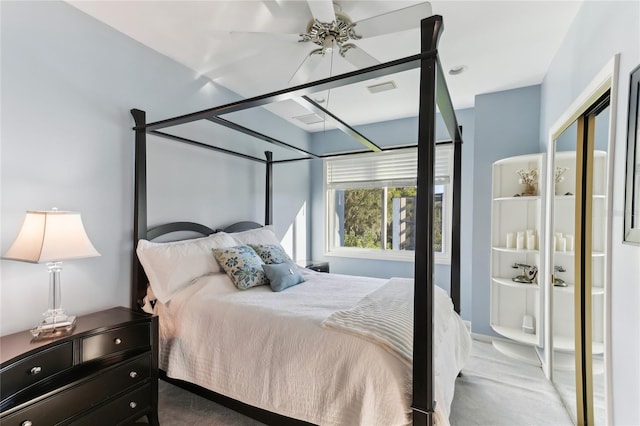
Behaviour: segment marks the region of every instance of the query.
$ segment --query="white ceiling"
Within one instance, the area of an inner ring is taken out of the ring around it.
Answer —
[[[246,98],[268,93],[288,87],[288,81],[309,52],[318,46],[308,43],[299,43],[299,33],[305,32],[312,15],[307,0],[171,1],[91,1],[69,0],[70,4],[138,41],[196,71],[194,77],[205,76]],[[580,1],[449,1],[431,1],[433,13],[443,16],[444,30],[438,49],[444,71],[461,64],[467,67],[462,74],[446,77],[455,108],[473,107],[475,95],[532,85],[541,83],[551,61],[581,5]],[[329,109],[352,124],[386,120],[416,115],[418,79],[416,70],[391,77],[399,89],[374,95],[368,94],[363,87],[343,88],[315,96],[329,101]],[[418,28],[392,34],[358,40],[355,44],[382,62],[419,53],[419,32]],[[416,1],[389,0],[385,1],[337,0],[342,13],[357,21],[420,3]],[[313,80],[355,70],[353,66],[338,55],[334,55],[333,62],[327,55],[313,75]],[[287,119],[311,113],[298,103],[290,101],[268,108]],[[308,125],[292,120],[306,130],[322,130],[323,124]],[[373,104],[377,105],[373,113],[369,107]],[[388,79],[367,83],[374,84]]]

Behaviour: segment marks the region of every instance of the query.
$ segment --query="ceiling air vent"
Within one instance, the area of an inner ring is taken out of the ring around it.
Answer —
[[[392,81],[387,81],[389,82],[385,82],[373,85],[367,87],[370,93],[374,94],[390,90],[393,90],[397,88],[396,84]]]
[[[310,114],[294,117],[292,118],[295,119],[309,125],[312,124],[319,123],[324,121],[319,115],[312,113],[314,114]]]

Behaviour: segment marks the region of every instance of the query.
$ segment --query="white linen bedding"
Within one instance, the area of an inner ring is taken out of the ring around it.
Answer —
[[[334,311],[321,325],[348,333],[349,333],[373,342],[397,355],[402,361],[411,367],[413,356],[413,336],[412,332],[413,316],[413,280],[404,278],[393,278],[385,284],[359,301],[357,305],[347,310]],[[445,293],[444,301],[437,299],[435,303],[446,303],[448,298]],[[436,292],[436,297],[445,292]],[[438,312],[448,312],[441,308]]]
[[[175,295],[168,304],[156,304],[156,312],[160,317],[160,367],[170,377],[191,382],[216,392],[266,410],[320,425],[402,425],[410,423],[412,382],[411,368],[394,354],[369,341],[335,330],[322,327],[323,321],[336,311],[350,309],[366,296],[382,286],[388,280],[304,271],[305,282],[281,292],[273,292],[267,285],[239,291],[224,273],[202,277]],[[450,302],[444,309],[451,312],[444,316],[447,330],[436,348],[436,424],[447,424],[455,379],[467,358],[470,348],[470,338],[461,320],[452,310]]]

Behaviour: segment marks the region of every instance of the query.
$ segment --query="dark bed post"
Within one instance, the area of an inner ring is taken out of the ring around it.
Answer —
[[[418,150],[417,207],[414,285],[414,337],[413,360],[413,425],[432,426],[435,406],[434,399],[433,350],[433,324],[434,320],[433,293],[433,194],[435,147],[436,79],[436,54],[421,59]],[[435,51],[442,28],[442,16],[435,15],[421,21],[421,52]]]
[[[272,224],[273,210],[273,176],[272,172],[273,166],[273,156],[271,151],[265,151],[266,161],[266,178],[265,201],[265,225],[269,225]]]
[[[452,220],[452,239],[451,262],[451,296],[453,303],[455,312],[460,314],[460,297],[461,293],[460,288],[460,270],[461,264],[460,260],[461,242],[460,240],[461,236],[461,163],[462,140],[454,140],[453,147],[454,151],[453,180]],[[459,134],[462,134],[462,126],[459,126]]]
[[[147,226],[147,196],[146,173],[146,129],[137,127],[146,126],[146,114],[143,110],[132,109],[131,113],[134,119],[136,127],[135,132],[135,153],[134,182],[134,200],[133,241],[132,276],[131,308],[136,311],[140,310],[142,299],[145,295],[140,295],[140,284],[145,278],[136,255],[135,248],[139,239],[146,238]]]

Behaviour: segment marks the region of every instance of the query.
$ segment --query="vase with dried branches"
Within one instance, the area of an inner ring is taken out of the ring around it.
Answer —
[[[569,169],[565,167],[557,167],[556,166],[554,180],[555,178],[555,194],[560,196],[562,192],[559,188],[558,184],[562,182],[564,179],[564,173]]]
[[[538,178],[538,169],[532,169],[530,170],[526,169],[520,169],[516,172],[519,176],[519,183],[524,185],[524,190],[521,195],[524,196],[533,196],[537,195],[537,188],[536,186]]]

